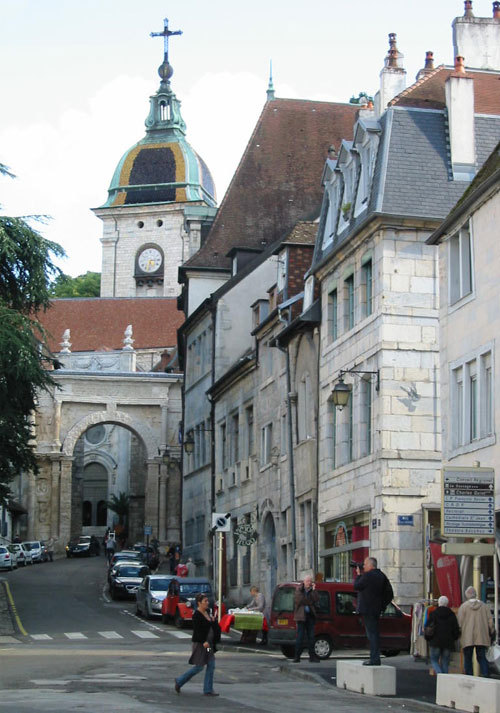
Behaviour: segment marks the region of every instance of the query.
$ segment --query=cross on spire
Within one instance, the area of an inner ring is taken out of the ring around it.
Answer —
[[[170,36],[177,35],[181,35],[183,31],[177,30],[179,31],[170,31],[168,28],[168,18],[164,18],[164,28],[162,32],[151,32],[150,35],[152,37],[164,37],[164,58],[168,63],[168,41]]]

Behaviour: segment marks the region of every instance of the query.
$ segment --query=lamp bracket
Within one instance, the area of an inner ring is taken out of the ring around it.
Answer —
[[[375,386],[377,393],[380,388],[380,370],[359,370],[352,368],[353,369],[348,369],[342,370],[341,368],[339,375],[340,379],[345,374],[371,375],[376,375],[376,382]]]

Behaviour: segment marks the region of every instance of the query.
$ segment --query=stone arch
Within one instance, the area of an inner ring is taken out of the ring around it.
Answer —
[[[111,423],[122,426],[134,432],[142,441],[145,447],[148,460],[152,460],[158,456],[158,445],[156,440],[148,427],[143,423],[136,421],[124,412],[116,410],[108,410],[104,411],[98,411],[90,413],[71,427],[65,437],[60,451],[65,455],[71,457],[73,453],[76,443],[80,437],[89,427],[102,423]]]
[[[259,536],[260,545],[261,567],[262,565],[260,580],[264,585],[264,593],[266,601],[270,601],[276,585],[278,577],[277,529],[274,515],[270,509],[266,509],[261,519],[260,538]]]

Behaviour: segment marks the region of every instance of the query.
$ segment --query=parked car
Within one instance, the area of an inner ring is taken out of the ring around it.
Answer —
[[[28,549],[31,554],[31,559],[33,563],[38,562],[42,562],[42,546],[40,541],[26,541],[21,544],[27,549]]]
[[[140,564],[144,564],[142,558],[138,552],[131,550],[124,550],[114,554],[110,561],[109,566],[109,572],[117,564],[123,561],[127,561],[134,562]]]
[[[143,580],[150,572],[149,568],[145,565],[141,563],[137,564],[125,561],[116,565],[111,571],[109,577],[109,589],[112,599],[116,599],[119,597],[135,598],[137,590]]]
[[[156,574],[146,576],[136,592],[136,613],[151,618],[154,616],[161,616],[162,612],[162,603],[167,594],[169,583],[173,579],[173,575],[160,575]]]
[[[169,584],[167,595],[163,600],[161,610],[163,623],[173,620],[174,624],[179,628],[183,628],[185,624],[191,622],[194,611],[197,607],[195,599],[197,594],[204,593],[208,596],[210,609],[211,608],[215,614],[217,611],[213,590],[209,579],[202,577],[182,578],[172,578]],[[223,604],[223,615],[225,612],[225,608]]]
[[[17,557],[15,553],[11,552],[8,546],[4,545],[0,545],[0,569],[8,569],[12,570],[17,567]]]
[[[357,594],[352,583],[324,582],[315,584],[319,595],[319,603],[315,627],[315,653],[322,659],[327,659],[334,649],[353,648],[369,648],[362,618],[357,612]],[[278,585],[273,593],[270,622],[269,643],[280,647],[283,654],[290,659],[295,656],[295,646],[296,628],[293,614],[295,590],[300,584],[294,582]],[[392,602],[385,610],[380,619],[380,646],[383,654],[390,656],[409,650],[411,634],[411,616],[405,613]]]
[[[89,557],[92,555],[100,555],[100,544],[98,538],[92,535],[85,536],[81,536],[77,538],[73,538],[66,547],[66,557],[77,557],[82,556]]]
[[[32,564],[31,553],[22,543],[13,543],[8,546],[9,550],[16,553],[18,566],[24,566],[28,564]]]

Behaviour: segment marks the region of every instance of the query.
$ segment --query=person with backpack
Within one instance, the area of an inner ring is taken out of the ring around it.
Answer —
[[[455,641],[460,637],[460,630],[456,616],[449,606],[449,599],[444,595],[439,597],[438,602],[438,607],[429,614],[424,631],[424,637],[429,642],[430,656],[430,661],[436,673],[448,673],[450,659],[452,650],[454,649]]]
[[[358,601],[357,605],[358,613],[362,615],[366,632],[370,647],[370,659],[363,662],[363,665],[380,666],[380,646],[379,617],[394,597],[391,584],[386,576],[377,566],[377,560],[373,557],[366,557],[362,566],[358,565],[356,569],[357,575],[354,584],[354,588],[358,593]]]

